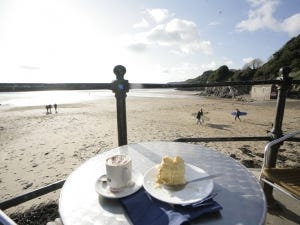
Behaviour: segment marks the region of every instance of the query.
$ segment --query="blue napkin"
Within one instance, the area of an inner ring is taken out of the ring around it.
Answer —
[[[183,206],[178,205],[172,206],[169,204],[156,199],[152,197],[142,188],[142,189],[132,195],[125,197],[120,199],[120,202],[124,208],[128,215],[134,225],[179,225],[186,224],[190,221],[197,218],[206,213],[217,212],[223,208],[215,201],[211,199],[207,199],[207,201],[203,201],[199,204]]]

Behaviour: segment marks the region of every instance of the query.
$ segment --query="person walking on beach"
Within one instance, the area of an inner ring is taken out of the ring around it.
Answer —
[[[52,110],[52,105],[50,105],[52,104],[48,105],[50,115],[51,114],[52,114],[51,108]]]
[[[49,106],[47,105],[45,106],[46,110],[46,114],[49,114]]]
[[[199,124],[200,126],[203,122],[203,111],[201,107],[200,112],[199,110],[196,117],[197,119],[197,126]]]
[[[55,113],[57,113],[57,104],[55,103],[54,105]]]
[[[236,108],[235,120],[238,119],[240,120],[238,121],[241,121],[240,116],[240,112],[238,108]]]

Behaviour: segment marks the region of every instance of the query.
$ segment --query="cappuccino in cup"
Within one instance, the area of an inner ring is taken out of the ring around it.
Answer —
[[[115,155],[106,159],[106,172],[108,185],[112,192],[113,191],[119,191],[123,188],[127,186],[131,181],[132,175],[132,162],[131,158],[127,155]]]

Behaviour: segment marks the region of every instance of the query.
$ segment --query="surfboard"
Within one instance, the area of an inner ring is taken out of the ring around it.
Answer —
[[[247,112],[240,112],[240,116],[246,116],[247,114]],[[236,111],[232,112],[231,111],[231,115],[235,116],[236,115]]]

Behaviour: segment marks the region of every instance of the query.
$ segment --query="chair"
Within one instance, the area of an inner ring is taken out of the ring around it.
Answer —
[[[271,162],[272,157],[276,156],[276,152],[279,148],[271,148],[276,145],[277,145],[290,138],[300,134],[300,130],[285,135],[268,143],[265,147],[264,154],[264,160],[260,176],[260,181],[264,188],[265,194],[269,205],[273,204],[275,200],[272,195],[272,188],[276,188],[292,198],[300,201],[300,168],[276,168],[276,162]]]
[[[0,224],[3,225],[18,225],[9,217],[0,209]],[[59,218],[54,219],[56,220],[47,223],[46,225],[63,225],[62,220]]]
[[[1,224],[6,225],[18,225],[10,218],[0,209],[0,224],[3,225]]]

